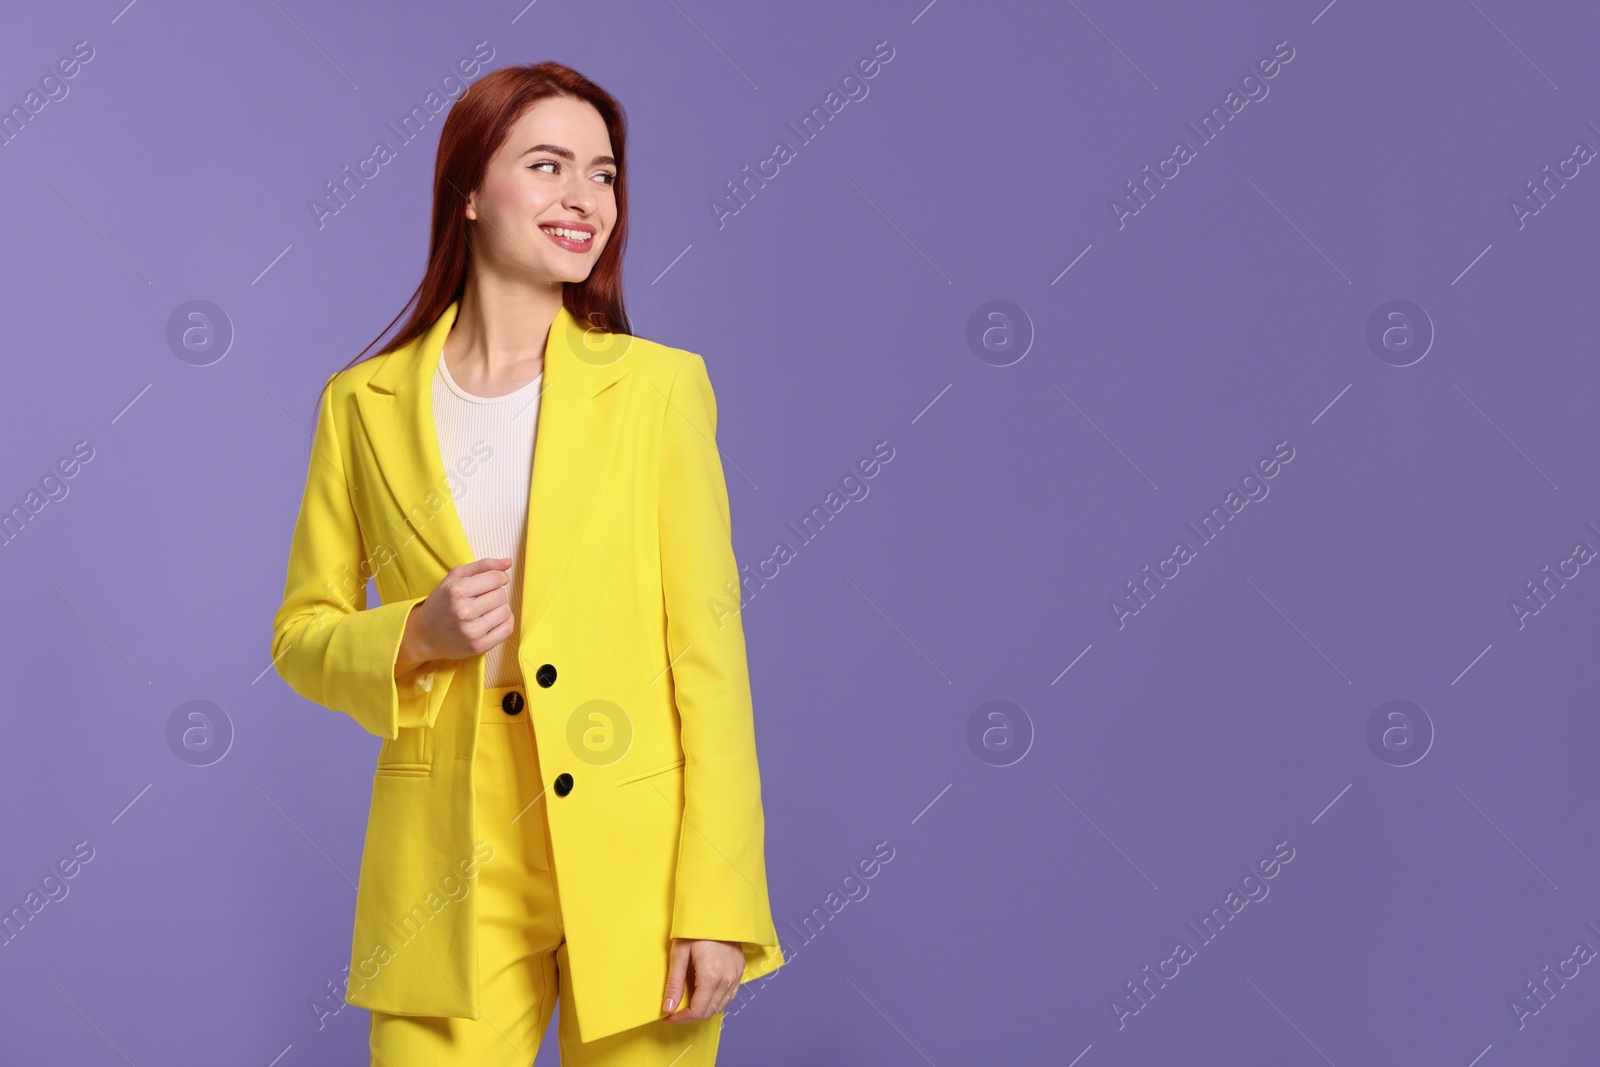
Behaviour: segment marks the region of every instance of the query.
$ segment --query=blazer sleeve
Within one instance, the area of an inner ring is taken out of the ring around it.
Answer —
[[[679,364],[668,393],[660,447],[659,539],[672,682],[685,756],[683,824],[677,865],[671,936],[683,938],[724,940],[771,947],[778,942],[770,914],[764,857],[764,822],[745,643],[739,613],[739,572],[732,547],[729,505],[720,455],[715,444],[717,405],[702,356],[690,352]]]
[[[394,740],[401,726],[431,725],[444,685],[434,685],[434,671],[420,668],[399,681],[393,675],[408,613],[425,599],[424,595],[367,609],[366,577],[370,572],[342,452],[330,378],[323,391],[303,495],[291,544],[283,602],[273,621],[272,658],[278,672],[293,691],[313,702],[349,715],[370,734]]]

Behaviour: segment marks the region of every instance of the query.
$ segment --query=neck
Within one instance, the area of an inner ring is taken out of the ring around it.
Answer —
[[[549,330],[562,304],[563,286],[532,286],[470,271],[454,323],[445,343],[443,355],[453,376],[467,389],[469,382],[479,385],[498,386],[527,382],[543,370],[543,361]]]

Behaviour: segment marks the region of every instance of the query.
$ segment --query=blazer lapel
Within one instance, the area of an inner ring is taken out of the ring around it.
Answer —
[[[633,337],[584,329],[563,305],[547,335],[523,560],[523,586],[518,620],[524,639],[547,605],[583,531],[611,467],[622,425],[626,387],[611,389],[628,375]],[[420,540],[444,571],[476,559],[450,496],[432,409],[432,380],[460,306],[453,301],[423,336],[386,356],[357,398],[361,419],[385,487],[405,520],[408,535]]]
[[[545,353],[545,373],[532,471],[519,624],[524,641],[544,612],[584,532],[611,469],[625,419],[632,336],[586,329],[563,305],[552,324]]]
[[[426,334],[401,349],[388,353],[356,398],[365,434],[384,484],[406,526],[407,540],[417,539],[433,554],[443,572],[475,559],[450,495],[433,416],[431,383],[446,338],[455,320],[458,304],[452,303]]]

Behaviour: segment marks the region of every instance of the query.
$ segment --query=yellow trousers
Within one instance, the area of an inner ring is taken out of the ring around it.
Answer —
[[[494,858],[480,866],[476,882],[481,1020],[371,1013],[370,1046],[372,1067],[531,1066],[556,1004],[561,1007],[557,1029],[562,1067],[713,1067],[724,1017],[678,1024],[655,1021],[588,1043],[580,1042],[567,981],[567,951],[535,742],[523,689],[517,685],[485,688],[474,774],[478,836],[494,846]],[[504,700],[512,691],[525,699]]]

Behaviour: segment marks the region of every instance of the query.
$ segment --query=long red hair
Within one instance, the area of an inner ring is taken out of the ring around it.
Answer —
[[[449,110],[441,131],[435,166],[432,231],[426,273],[406,306],[414,308],[404,326],[375,355],[396,351],[425,333],[451,303],[463,295],[472,246],[471,233],[465,214],[466,196],[481,185],[489,162],[523,112],[536,102],[559,95],[586,101],[597,109],[607,128],[617,168],[614,192],[618,212],[613,232],[589,276],[582,283],[564,283],[563,304],[578,322],[612,333],[632,334],[622,297],[621,264],[627,233],[626,119],[620,104],[606,91],[568,66],[549,62],[496,69],[468,88]],[[405,314],[405,308],[345,369],[358,363]]]

